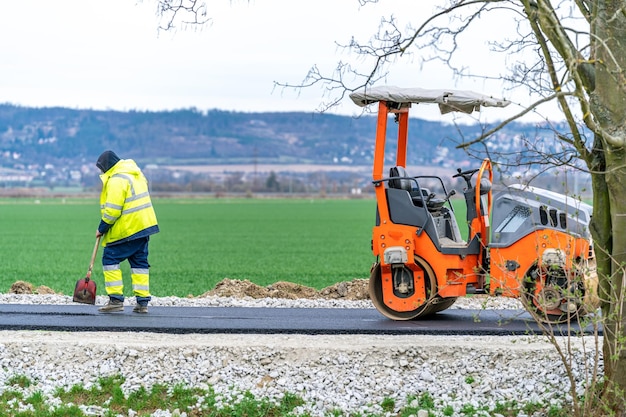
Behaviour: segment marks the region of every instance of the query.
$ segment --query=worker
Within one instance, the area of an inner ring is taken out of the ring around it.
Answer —
[[[102,173],[100,177],[103,183],[100,199],[101,218],[95,237],[101,237],[103,248],[102,260],[105,288],[110,300],[98,310],[107,313],[124,311],[123,279],[120,263],[126,260],[130,263],[133,294],[136,298],[136,305],[132,311],[136,313],[147,313],[150,300],[148,250],[150,236],[160,231],[149,193],[147,180],[133,159],[121,159],[110,149],[99,155],[96,165]]]

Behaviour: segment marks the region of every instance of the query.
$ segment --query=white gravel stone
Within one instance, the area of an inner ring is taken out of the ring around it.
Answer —
[[[396,411],[411,404],[411,399],[428,393],[439,407],[452,406],[459,417],[464,405],[491,406],[503,401],[559,403],[569,398],[569,380],[554,347],[543,337],[460,336],[324,335],[164,334],[133,332],[88,332],[0,331],[0,393],[12,388],[8,382],[13,376],[27,376],[32,382],[28,392],[40,391],[50,399],[49,405],[59,405],[52,398],[55,389],[81,384],[88,388],[97,383],[98,378],[120,374],[126,379],[122,387],[127,394],[142,386],[148,389],[155,384],[179,384],[206,388],[211,386],[226,403],[248,390],[257,397],[280,398],[286,391],[302,397],[307,404],[298,408],[299,412],[317,416],[329,415],[333,410],[341,410],[347,414],[386,414],[380,405],[386,399],[394,399]],[[198,298],[154,297],[151,306],[244,306],[356,308],[373,308],[370,301],[282,300],[261,300],[212,297]],[[578,387],[593,361],[594,340],[562,339],[573,352]],[[459,299],[453,308],[521,308],[517,300],[478,297]],[[0,294],[0,303],[41,304],[72,304],[71,297]],[[160,410],[152,416],[185,415],[178,410]],[[101,404],[83,408],[86,413],[97,413]],[[106,297],[98,297],[98,304],[104,304]],[[429,415],[420,409],[416,416]],[[132,306],[133,299],[125,301]]]

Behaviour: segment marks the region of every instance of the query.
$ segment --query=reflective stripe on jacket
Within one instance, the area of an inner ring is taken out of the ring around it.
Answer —
[[[105,173],[100,175],[103,185],[100,201],[101,215],[101,220],[111,226],[102,238],[103,246],[113,243],[153,234],[159,231],[155,212],[153,208],[148,190],[147,180],[139,168],[132,159],[121,160]]]

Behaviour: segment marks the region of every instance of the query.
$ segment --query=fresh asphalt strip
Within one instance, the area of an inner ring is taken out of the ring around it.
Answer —
[[[180,334],[193,333],[288,334],[380,334],[403,335],[489,335],[502,336],[542,334],[540,326],[524,310],[479,310],[449,309],[426,318],[404,321],[392,321],[373,309],[307,308],[219,307],[150,307],[148,314],[133,313],[129,305],[121,313],[100,313],[97,306],[80,304],[52,305],[0,304],[0,330],[39,330],[79,332],[86,331],[114,331],[119,332],[136,331]],[[576,323],[569,328],[565,325],[553,326],[551,331],[558,335],[580,334],[581,329]],[[593,329],[589,327],[584,329],[584,334],[593,334]]]

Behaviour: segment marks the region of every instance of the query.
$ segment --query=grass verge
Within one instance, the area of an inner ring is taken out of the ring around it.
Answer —
[[[25,417],[78,417],[95,415],[106,417],[129,416],[141,417],[145,416],[230,417],[279,417],[320,415],[319,409],[313,404],[308,404],[297,394],[286,392],[274,398],[258,397],[248,391],[240,392],[233,388],[230,392],[216,392],[210,385],[205,388],[186,387],[181,384],[170,386],[155,384],[149,389],[142,387],[127,393],[123,391],[124,376],[102,377],[88,389],[80,384],[67,388],[58,388],[48,395],[36,389],[37,384],[24,376],[11,377],[4,388],[0,390],[0,416]],[[426,414],[430,417],[448,417],[461,415],[467,417],[492,416],[512,417],[520,415],[540,415],[550,417],[567,417],[570,411],[558,405],[548,405],[536,403],[498,402],[491,406],[483,406],[475,404],[466,404],[456,408],[451,405],[437,403],[428,392],[406,398],[405,404],[398,404],[395,399],[385,398],[378,404],[371,404],[357,411],[335,409],[322,412],[324,416],[375,417],[391,416],[408,417]]]

